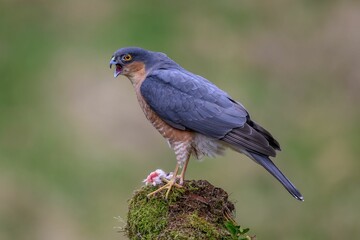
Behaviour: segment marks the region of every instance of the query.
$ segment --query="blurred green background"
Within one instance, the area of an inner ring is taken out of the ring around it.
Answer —
[[[124,77],[114,79],[108,63],[113,52],[122,46],[138,46],[166,53],[184,67],[211,80],[245,105],[254,119],[272,132],[280,142],[283,150],[275,160],[278,165],[303,193],[306,202],[301,203],[293,199],[269,174],[242,155],[229,151],[226,156],[201,162],[191,161],[187,174],[187,179],[205,179],[229,192],[231,200],[236,201],[237,219],[240,224],[250,228],[261,239],[360,239],[360,173],[360,125],[360,1],[287,1],[283,0],[205,1],[120,1],[110,0],[98,1],[66,0],[62,1],[26,0],[0,0],[0,240],[39,240],[126,239],[117,227],[123,227],[125,223],[115,218],[126,220],[127,201],[150,171],[161,168],[171,172],[175,165],[174,155],[160,135],[147,122],[139,107],[131,85]]]

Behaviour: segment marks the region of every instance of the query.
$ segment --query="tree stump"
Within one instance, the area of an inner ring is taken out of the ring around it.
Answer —
[[[205,180],[193,180],[184,182],[183,188],[178,188],[174,187],[171,191],[167,200],[165,198],[165,191],[158,193],[148,199],[147,194],[157,189],[157,187],[149,186],[145,186],[135,192],[133,197],[129,202],[129,209],[127,223],[125,230],[127,235],[130,239],[227,239],[231,240],[248,239],[255,239],[255,237],[251,237],[246,234],[249,229],[244,229],[234,222],[234,217],[235,209],[234,204],[228,201],[228,194],[221,188],[215,187]]]

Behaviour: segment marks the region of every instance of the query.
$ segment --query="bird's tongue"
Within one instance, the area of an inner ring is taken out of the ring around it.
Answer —
[[[122,69],[121,65],[116,64],[116,67],[114,73],[114,77],[116,78],[120,73],[121,75]]]

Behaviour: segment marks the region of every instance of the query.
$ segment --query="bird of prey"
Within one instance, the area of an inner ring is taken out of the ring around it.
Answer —
[[[172,187],[181,187],[184,181],[185,172],[191,155],[199,159],[205,156],[215,156],[223,153],[226,148],[230,148],[247,156],[263,167],[279,181],[294,198],[303,201],[303,196],[275,165],[269,157],[276,157],[276,150],[280,150],[280,145],[269,132],[251,119],[249,113],[241,103],[231,98],[228,94],[206,79],[190,72],[183,68],[164,53],[151,51],[136,47],[128,47],[117,50],[112,56],[110,62],[110,68],[115,65],[114,77],[124,75],[130,80],[134,88],[139,103],[146,117],[151,123],[167,141],[175,153],[177,162],[172,178],[163,186],[148,195],[152,195],[166,189],[166,199]],[[182,167],[181,175],[177,174]]]

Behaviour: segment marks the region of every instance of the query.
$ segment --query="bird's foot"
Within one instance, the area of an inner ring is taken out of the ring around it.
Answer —
[[[163,186],[162,186],[156,190],[148,194],[147,197],[150,197],[154,195],[159,192],[160,192],[165,189],[167,189],[165,197],[165,199],[168,199],[169,194],[172,188],[173,187],[182,188],[182,186],[180,184],[176,183],[177,176],[176,176],[174,177],[173,177],[169,180],[165,179],[167,178],[162,178],[162,182],[163,181],[167,183]]]

